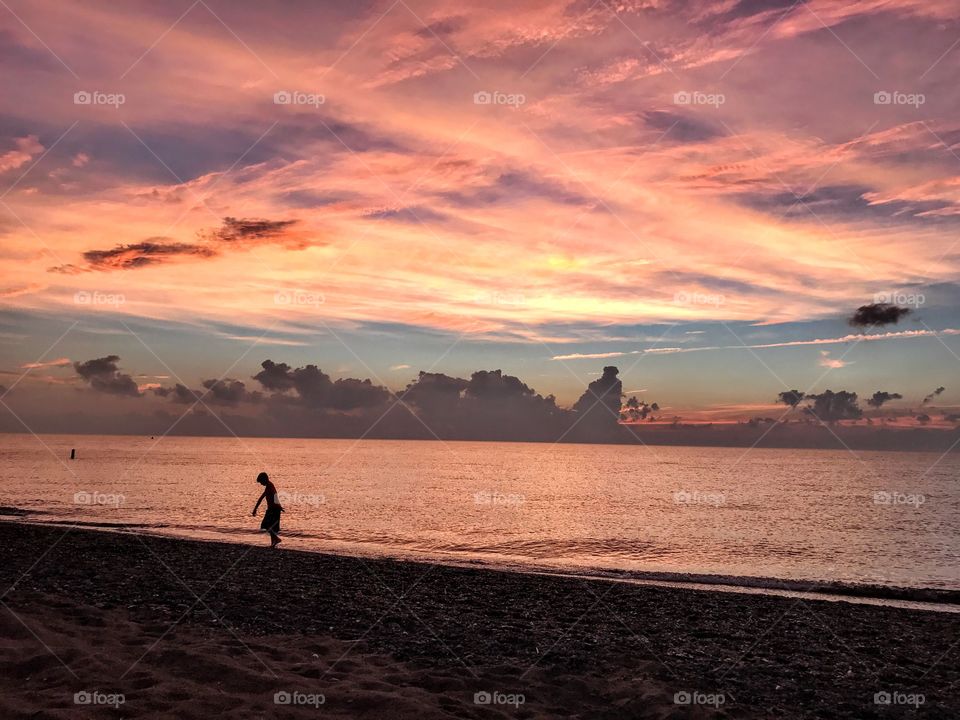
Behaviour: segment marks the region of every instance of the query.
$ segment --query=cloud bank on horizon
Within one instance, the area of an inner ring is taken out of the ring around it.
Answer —
[[[672,442],[751,444],[776,431],[781,443],[830,447],[838,437],[834,429],[842,424],[869,448],[891,443],[906,448],[915,440],[938,447],[955,441],[960,415],[933,402],[947,390],[942,385],[921,400],[921,411],[900,393],[879,390],[862,400],[856,391],[844,389],[813,393],[795,389],[781,392],[764,405],[740,405],[739,412],[752,412],[747,421],[732,423],[716,415],[694,424],[677,414],[674,408],[642,399],[646,391],[625,391],[618,366],[606,366],[570,406],[559,403],[553,394],[544,396],[521,379],[499,370],[476,370],[463,377],[421,370],[402,390],[394,391],[369,378],[333,378],[313,363],[298,367],[270,359],[261,360],[258,372],[248,378],[224,377],[203,379],[195,389],[174,378],[131,373],[116,354],[80,361],[59,359],[42,367],[71,368],[59,377],[73,392],[60,388],[57,403],[17,402],[15,387],[0,390],[6,406],[8,394],[18,411],[0,419],[0,431],[11,432],[18,422],[41,432],[208,435],[518,441],[646,443],[652,429],[660,439]],[[870,430],[915,429],[922,425],[939,432],[920,439],[908,433],[895,440]]]
[[[844,333],[797,338],[795,325],[836,319],[838,329],[854,309],[868,307],[853,323],[873,340],[919,337],[955,347],[957,331],[935,313],[955,306],[960,256],[955,240],[960,223],[960,90],[954,82],[960,61],[960,9],[945,0],[690,3],[670,0],[524,1],[498,11],[441,0],[298,3],[268,8],[253,2],[78,4],[10,0],[0,38],[0,64],[17,78],[0,101],[0,290],[5,307],[29,317],[132,322],[238,325],[231,336],[250,343],[268,332],[277,343],[308,344],[311,329],[380,333],[382,324],[485,343],[540,343],[542,363],[745,348],[751,351],[857,341]],[[688,335],[679,344],[624,348],[620,327],[733,326],[769,330],[761,339]],[[135,378],[88,367],[91,381],[127,394],[138,391]],[[865,365],[817,355],[808,364],[859,373]],[[13,368],[36,359],[11,353],[1,359]],[[243,388],[216,385],[215,396],[230,399]],[[403,356],[385,362],[404,369]]]

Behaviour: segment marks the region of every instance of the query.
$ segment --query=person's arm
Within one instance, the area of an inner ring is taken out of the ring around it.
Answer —
[[[266,491],[264,491],[259,498],[254,508],[251,513],[251,515],[256,515],[259,506],[266,496]]]

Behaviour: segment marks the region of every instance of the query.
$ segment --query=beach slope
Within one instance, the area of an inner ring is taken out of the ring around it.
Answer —
[[[24,524],[0,521],[0,579],[3,593],[0,621],[0,716],[13,718],[152,717],[204,718],[229,713],[230,717],[473,718],[505,717],[658,718],[815,718],[960,717],[960,615],[845,603],[679,589],[315,554],[240,545]]]

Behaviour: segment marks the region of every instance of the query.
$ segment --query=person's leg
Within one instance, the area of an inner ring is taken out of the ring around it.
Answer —
[[[282,541],[279,536],[275,531],[271,531],[270,535],[271,537],[271,547],[274,547]]]

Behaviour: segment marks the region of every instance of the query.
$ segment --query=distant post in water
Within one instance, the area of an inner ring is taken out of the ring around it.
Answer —
[[[75,459],[75,455],[76,451],[75,449],[71,449],[70,458],[71,460]]]

